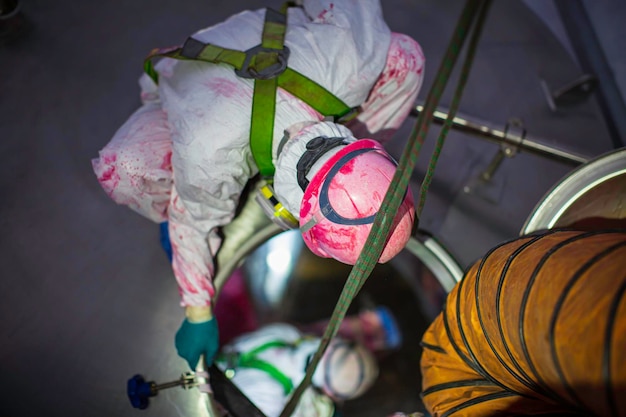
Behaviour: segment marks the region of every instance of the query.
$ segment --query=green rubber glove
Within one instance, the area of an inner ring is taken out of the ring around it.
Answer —
[[[200,323],[191,322],[186,318],[183,322],[175,337],[175,344],[178,354],[187,361],[191,369],[195,370],[201,355],[205,355],[205,361],[207,366],[211,365],[218,350],[219,342],[219,335],[217,323],[215,318]]]

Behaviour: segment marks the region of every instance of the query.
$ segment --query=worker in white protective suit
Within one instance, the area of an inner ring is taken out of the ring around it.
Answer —
[[[216,363],[251,402],[268,417],[278,417],[292,393],[305,376],[307,366],[319,346],[320,338],[303,335],[293,326],[283,323],[274,323],[242,336],[225,346],[216,359]],[[362,344],[336,337],[332,339],[313,375],[312,384],[303,393],[293,415],[295,417],[331,417],[336,414],[334,409],[344,401],[356,398],[363,394],[374,384],[379,372],[376,359]]]
[[[380,144],[390,137],[407,117],[422,83],[424,58],[418,43],[407,36],[391,32],[384,21],[379,0],[341,1],[304,0],[301,7],[288,8],[284,45],[289,51],[285,74],[300,74],[320,89],[359,114],[344,126],[316,110],[311,96],[302,99],[287,91],[289,87],[280,83],[273,99],[275,113],[254,120],[274,122],[264,148],[267,155],[259,157],[252,146],[252,103],[261,80],[239,76],[228,63],[163,58],[156,64],[152,78],[144,74],[140,80],[142,106],[130,116],[92,163],[100,183],[110,197],[157,223],[167,222],[173,252],[172,267],[178,283],[186,316],[175,338],[178,353],[194,368],[203,353],[210,364],[218,348],[218,330],[212,311],[215,291],[212,281],[215,272],[214,259],[221,243],[220,228],[231,222],[244,186],[259,173],[260,165],[274,167],[272,199],[300,226],[306,245],[318,255],[354,264],[397,166]],[[263,9],[242,12],[219,24],[195,33],[184,45],[192,48],[191,56],[206,56],[207,44],[244,52],[259,44],[272,13]],[[411,193],[408,189],[380,261],[385,262],[400,251],[410,236],[415,216]]]

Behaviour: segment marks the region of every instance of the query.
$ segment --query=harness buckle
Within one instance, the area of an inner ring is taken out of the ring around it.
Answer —
[[[276,224],[284,230],[294,229],[298,227],[298,220],[283,206],[281,202],[276,199],[273,188],[270,183],[263,184],[257,189],[257,193],[255,199],[265,214]]]
[[[237,350],[232,347],[226,347],[220,356],[218,360],[224,362],[225,368],[224,372],[228,379],[232,379],[235,374],[239,364],[240,354]]]
[[[237,75],[243,78],[264,80],[273,79],[281,74],[287,69],[287,65],[290,52],[287,46],[284,46],[283,49],[266,48],[261,45],[258,45],[246,51],[245,52],[245,59],[241,69],[235,71]],[[277,62],[260,70],[250,65],[254,58],[254,60],[256,65],[257,58],[263,54],[277,54]]]
[[[344,124],[350,121],[359,115],[361,111],[361,107],[355,107],[351,109],[348,112],[334,120],[335,122],[340,124]]]

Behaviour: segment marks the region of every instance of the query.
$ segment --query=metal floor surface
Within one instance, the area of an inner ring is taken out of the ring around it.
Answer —
[[[191,393],[178,390],[161,394],[148,411],[132,410],[125,395],[125,382],[138,371],[157,381],[175,380],[186,367],[174,350],[173,337],[183,316],[173,275],[159,245],[158,227],[127,209],[116,205],[101,190],[89,163],[139,103],[137,80],[145,54],[153,47],[179,44],[191,33],[244,9],[261,7],[259,2],[250,1],[152,0],[90,2],[33,0],[23,2],[23,12],[33,26],[24,38],[0,47],[0,208],[2,276],[0,284],[0,416],[94,417],[107,416],[202,416]],[[503,126],[510,117],[522,119],[529,134],[549,144],[593,157],[612,149],[610,136],[595,99],[552,113],[541,90],[541,79],[556,87],[579,77],[582,72],[550,29],[521,1],[501,1],[492,6],[460,110],[463,114]],[[499,241],[516,236],[524,221],[543,194],[573,167],[524,153],[504,161],[489,189],[464,192],[499,149],[496,145],[452,131],[441,157],[420,226],[442,241],[465,267]],[[391,30],[409,34],[421,43],[426,56],[426,78],[419,99],[425,99],[463,3],[458,1],[385,0],[382,5]],[[419,186],[438,128],[433,125],[415,173],[415,187]],[[410,118],[391,143],[390,151],[398,156],[415,120]],[[425,328],[419,319],[412,335],[417,340]],[[380,415],[394,408],[402,412],[404,404],[386,404]],[[417,398],[420,386],[404,387]],[[452,89],[448,88],[441,105],[448,105]],[[262,5],[279,6],[281,2],[269,1]]]

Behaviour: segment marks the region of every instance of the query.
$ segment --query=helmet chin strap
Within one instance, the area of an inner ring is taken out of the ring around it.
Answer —
[[[334,137],[330,138],[323,136],[319,136],[309,141],[306,146],[306,150],[297,163],[297,177],[298,183],[303,192],[305,191],[310,181],[306,178],[310,170],[317,161],[326,153],[330,150],[339,146],[346,145],[348,144],[343,137]]]

